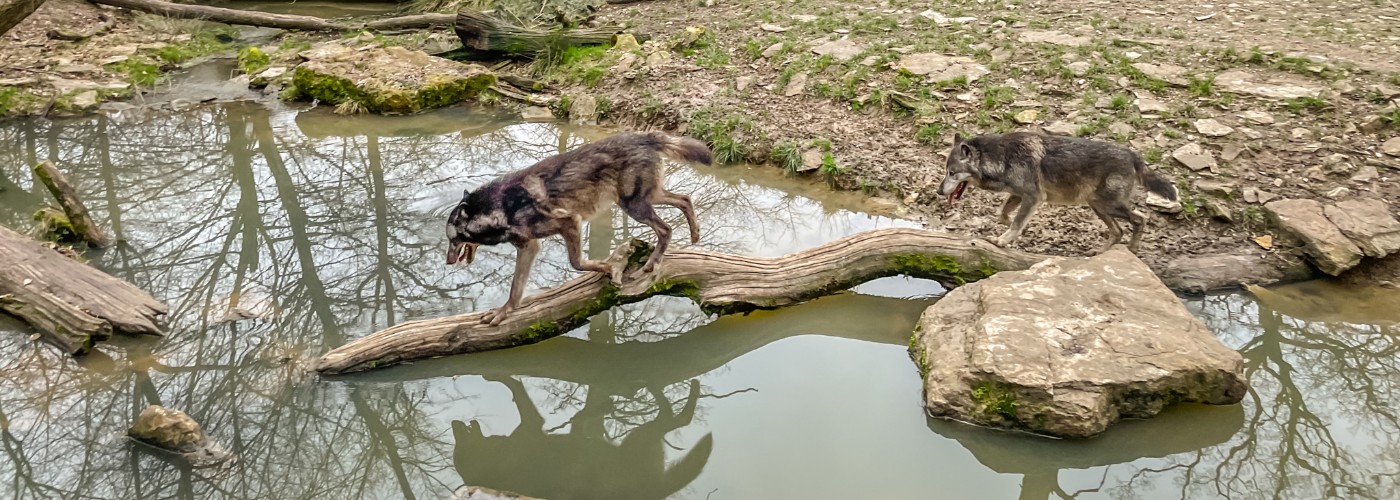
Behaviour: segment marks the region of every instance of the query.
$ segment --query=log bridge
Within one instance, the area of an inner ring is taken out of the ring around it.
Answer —
[[[976,240],[921,229],[897,228],[863,232],[778,258],[749,257],[692,249],[669,250],[655,271],[616,285],[603,273],[589,273],[527,298],[501,324],[493,326],[482,323],[483,312],[401,323],[338,347],[312,363],[315,370],[323,375],[337,375],[376,369],[425,359],[532,344],[566,333],[584,324],[592,316],[614,306],[637,302],[656,295],[681,296],[692,299],[707,313],[722,315],[788,306],[839,292],[873,279],[897,275],[931,279],[953,286],[987,277],[999,271],[1026,269],[1047,256],[1000,248],[984,240]],[[607,263],[633,269],[650,254],[651,246],[635,239],[616,248]]]

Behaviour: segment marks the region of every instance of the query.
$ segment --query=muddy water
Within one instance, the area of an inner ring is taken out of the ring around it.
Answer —
[[[1151,421],[1127,422],[1091,442],[1056,441],[927,420],[920,411],[918,375],[904,348],[917,315],[943,291],[931,282],[893,278],[786,310],[715,319],[682,299],[657,299],[602,314],[572,334],[534,346],[437,360],[331,381],[307,377],[301,366],[309,357],[389,324],[498,305],[504,298],[513,252],[486,248],[470,269],[442,266],[444,213],[467,187],[598,136],[598,131],[527,123],[479,110],[457,109],[410,118],[338,117],[326,112],[234,103],[164,115],[0,124],[0,223],[21,227],[45,197],[20,165],[51,158],[68,170],[93,210],[124,244],[89,258],[171,304],[171,334],[163,339],[124,339],[78,362],[28,340],[25,326],[0,317],[0,454],[0,493],[12,498],[444,498],[463,483],[501,488],[546,498],[1144,498],[1395,497],[1400,460],[1400,364],[1391,317],[1345,302],[1392,300],[1379,291],[1347,296],[1335,288],[1284,287],[1261,303],[1240,294],[1186,300],[1189,306],[1246,359],[1254,391],[1239,407],[1178,407]],[[774,256],[866,229],[913,224],[871,213],[858,195],[833,193],[759,169],[673,167],[669,184],[695,198],[706,249]],[[240,458],[218,469],[189,470],[127,442],[121,433],[142,407],[155,402],[188,411]],[[588,249],[596,257],[627,236],[651,237],[629,220],[607,213],[590,223]],[[558,241],[547,241],[530,286],[547,288],[573,276]],[[680,229],[680,214],[666,208],[662,214]]]

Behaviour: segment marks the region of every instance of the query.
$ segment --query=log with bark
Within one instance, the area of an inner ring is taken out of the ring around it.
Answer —
[[[161,0],[91,0],[95,3],[124,8],[171,18],[196,19],[230,24],[310,31],[341,31],[361,29],[386,30],[421,29],[454,24],[456,16],[452,14],[419,14],[376,20],[363,23],[342,22],[314,16],[278,14],[199,5],[173,3]]]
[[[76,191],[63,175],[51,161],[46,160],[33,167],[33,172],[52,194],[59,204],[77,236],[93,247],[100,248],[108,245],[109,241],[105,234],[90,217],[86,207],[78,196]]]
[[[0,282],[0,310],[16,316],[35,327],[46,340],[73,355],[87,354],[96,342],[107,339],[114,333],[164,335],[157,318],[166,313],[166,306],[138,288],[0,225]]]
[[[454,29],[466,49],[487,57],[531,58],[547,47],[611,44],[616,35],[624,31],[621,26],[608,26],[592,28],[555,29],[549,30],[519,26],[483,12],[470,9],[462,9],[457,14]],[[637,36],[637,42],[645,42],[645,37]]]
[[[18,25],[35,11],[43,4],[45,0],[0,0],[0,36],[8,32],[8,31]]]
[[[987,242],[918,229],[898,228],[863,232],[779,258],[756,258],[690,249],[670,250],[655,271],[617,286],[601,273],[590,273],[523,300],[521,306],[496,327],[483,324],[481,312],[403,323],[380,331],[330,351],[314,363],[315,369],[326,376],[374,369],[417,360],[531,344],[563,334],[585,323],[588,318],[613,306],[636,302],[658,294],[692,298],[706,313],[727,314],[777,308],[836,293],[872,279],[900,275],[937,280],[951,286],[987,277],[1001,270],[1022,270],[1046,257],[997,247]],[[634,266],[649,254],[650,247],[634,239],[630,244],[617,247],[608,263]]]

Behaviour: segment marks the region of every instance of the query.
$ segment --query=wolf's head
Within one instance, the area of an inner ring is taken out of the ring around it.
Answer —
[[[946,196],[950,205],[960,200],[969,183],[977,187],[979,180],[978,176],[980,159],[980,153],[974,145],[964,141],[960,134],[955,134],[954,145],[947,158],[945,178],[940,185],[938,192],[939,196]]]
[[[494,203],[486,190],[471,191],[466,189],[462,201],[450,212],[446,226],[446,231],[450,245],[447,254],[447,264],[452,265],[463,259],[469,265],[473,260],[478,245],[493,245],[505,242],[510,234],[503,207],[498,203]]]

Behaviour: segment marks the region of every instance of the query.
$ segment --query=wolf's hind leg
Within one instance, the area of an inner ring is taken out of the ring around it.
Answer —
[[[698,243],[700,239],[700,233],[698,224],[691,199],[687,195],[670,192],[663,189],[652,199],[652,203],[668,205],[680,209],[684,215],[689,229],[690,240],[692,244]]]
[[[668,247],[672,232],[671,228],[655,211],[649,199],[638,197],[625,200],[623,208],[633,219],[648,226],[657,234],[658,243],[641,270],[644,274],[652,272],[661,259]]]
[[[1114,245],[1119,243],[1122,238],[1122,232],[1121,227],[1113,215],[1111,215],[1111,210],[1106,209],[1098,204],[1091,204],[1090,208],[1107,226],[1108,231],[1105,243],[1096,251],[1096,255],[1107,251]]]
[[[1020,196],[1013,194],[1007,198],[1002,207],[1000,212],[999,223],[1005,225],[1010,225],[1010,216],[1012,211],[1016,210],[1022,200]]]
[[[1120,203],[1106,208],[1106,212],[1111,216],[1128,220],[1132,226],[1132,235],[1128,245],[1130,251],[1136,253],[1146,224],[1146,219],[1141,215],[1133,211],[1129,206]]]
[[[1020,235],[1039,204],[1039,200],[1029,197],[1023,196],[1018,211],[1009,228],[996,241],[997,246],[1001,247],[1005,247],[1016,240]]]

